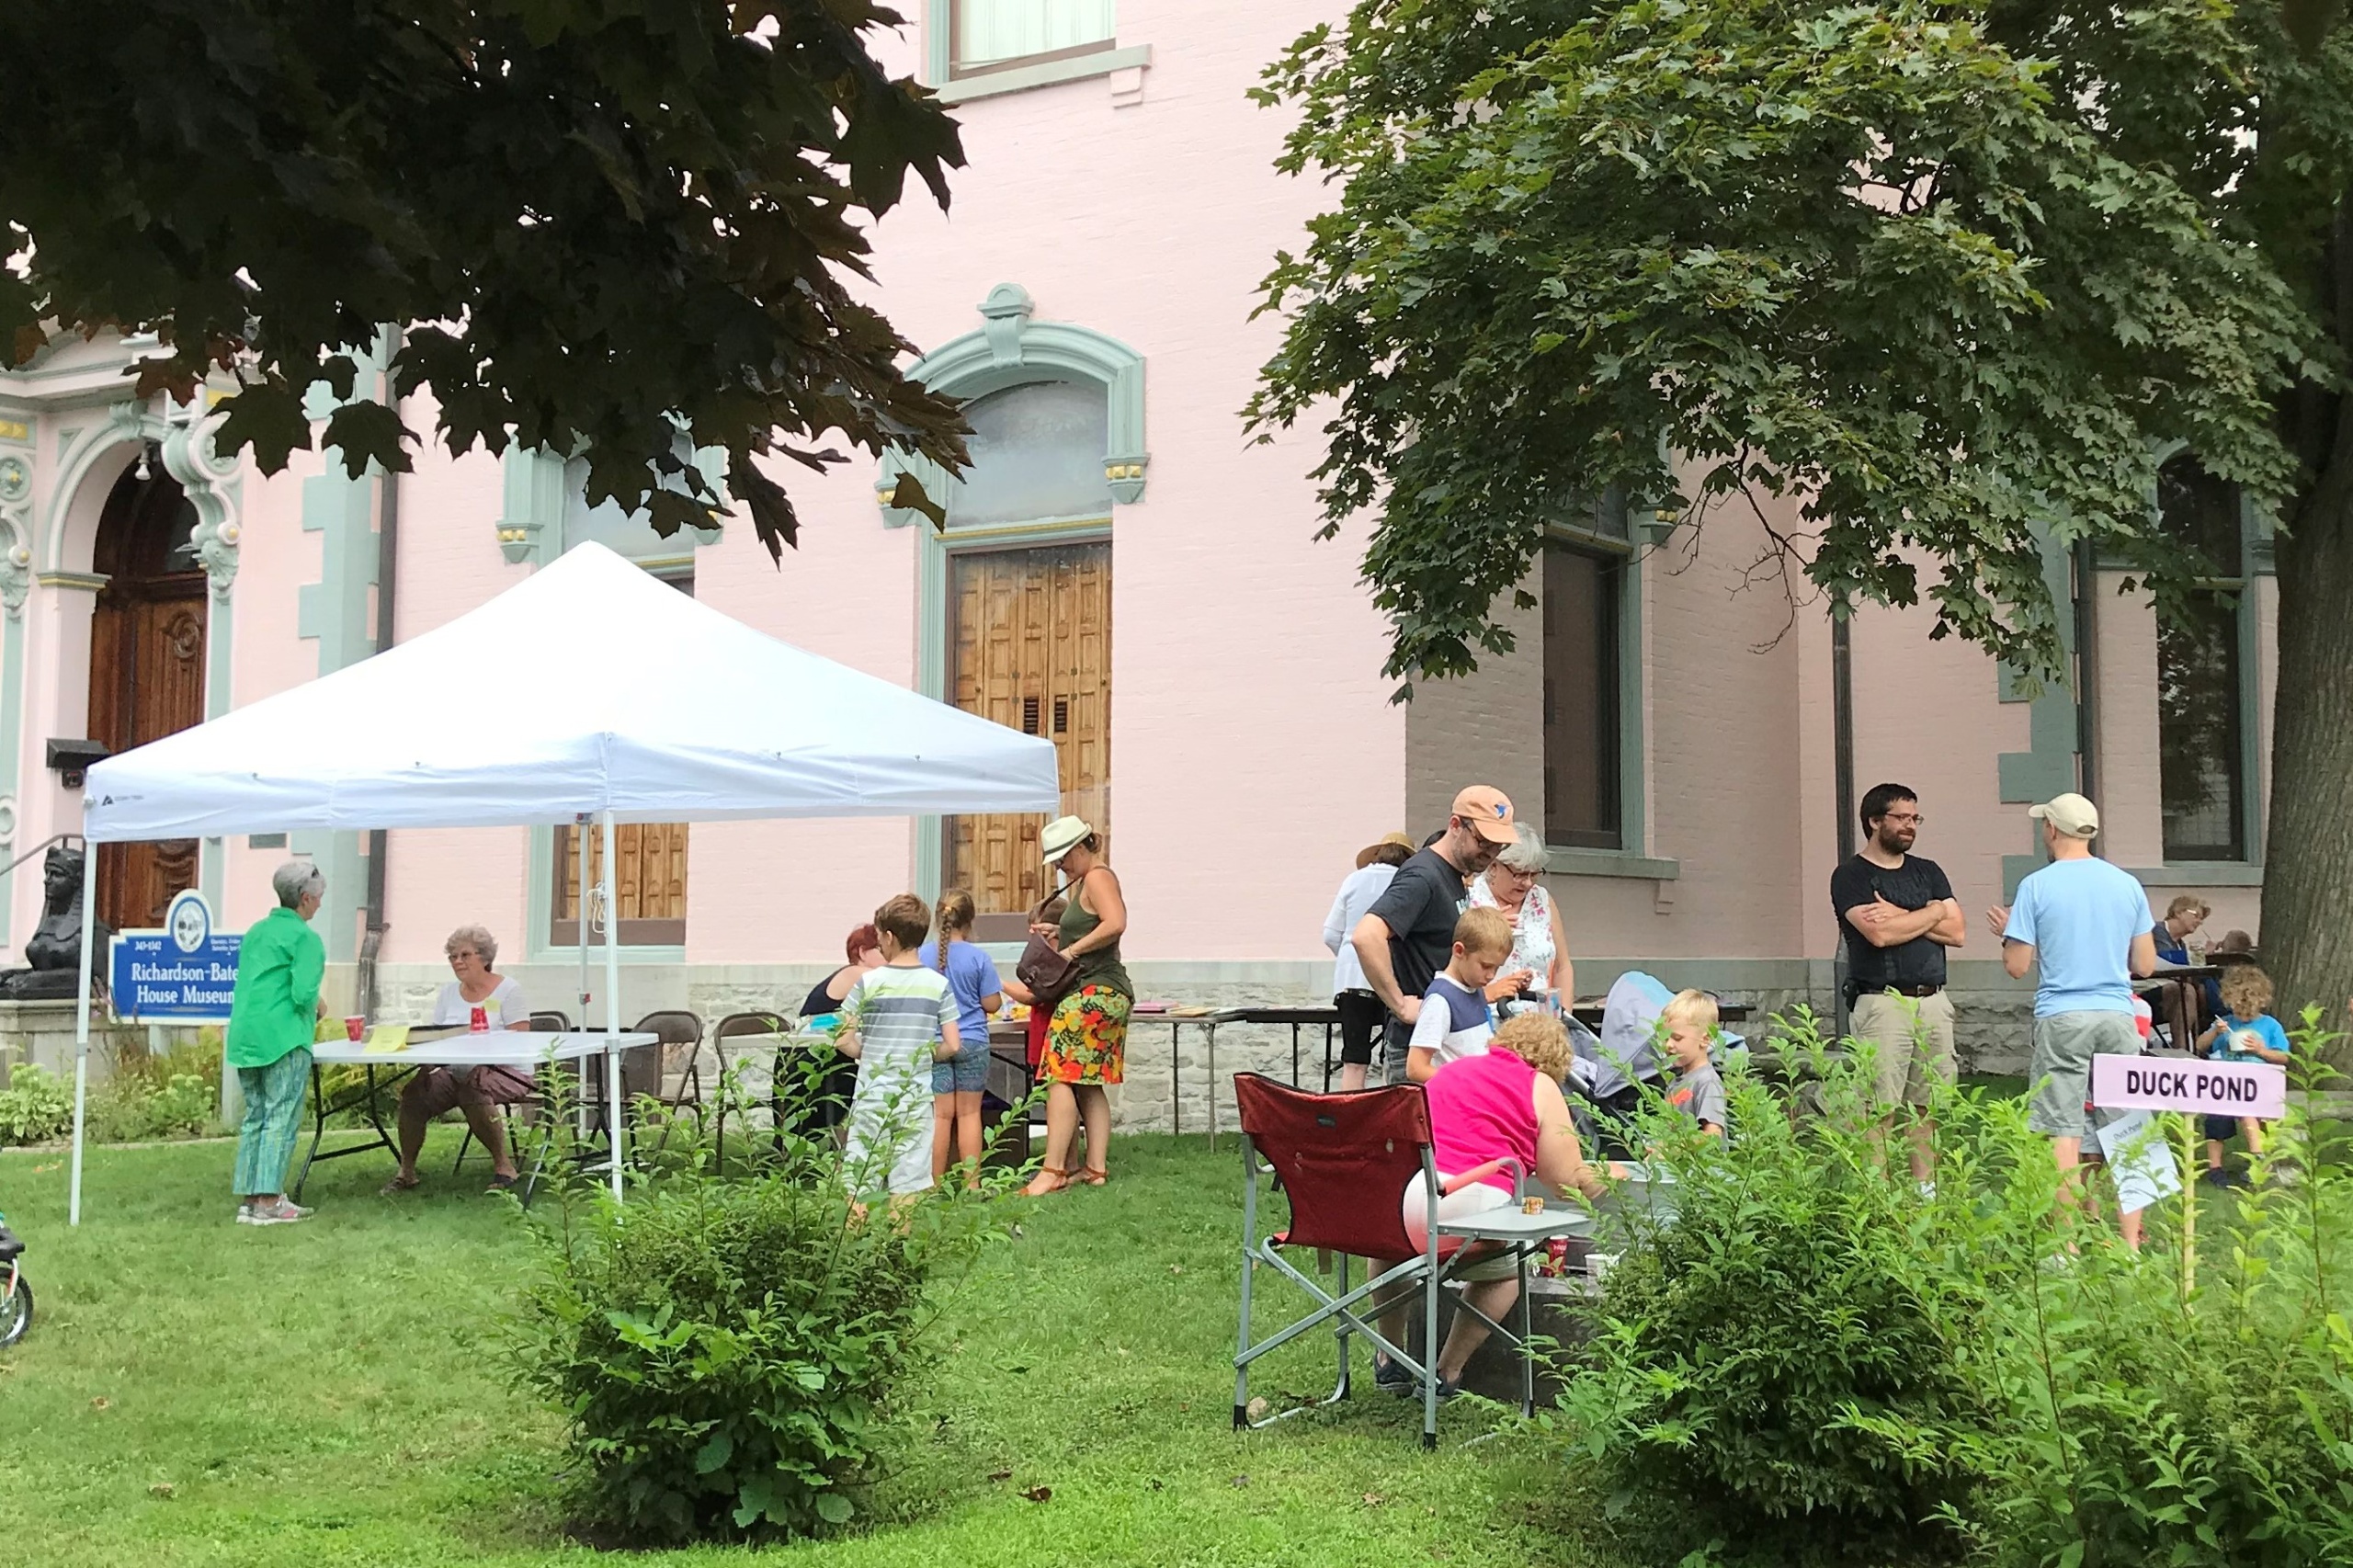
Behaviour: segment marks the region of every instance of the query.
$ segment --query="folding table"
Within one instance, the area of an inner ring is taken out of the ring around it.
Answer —
[[[479,1033],[459,1032],[435,1039],[414,1040],[399,1050],[371,1049],[365,1041],[324,1040],[311,1046],[313,1128],[309,1148],[290,1192],[298,1201],[313,1164],[384,1148],[397,1153],[398,1144],[382,1126],[377,1108],[378,1093],[426,1068],[436,1066],[497,1066],[543,1068],[557,1062],[602,1056],[605,1052],[659,1043],[654,1033],[576,1031],[556,1034],[520,1030],[499,1030]],[[364,1110],[376,1139],[322,1153],[319,1148],[329,1116],[353,1108]],[[328,1102],[320,1069],[333,1065],[359,1065],[367,1070],[366,1086]],[[523,1191],[527,1202],[545,1163],[544,1146]],[[390,1070],[391,1076],[379,1080],[379,1070]]]

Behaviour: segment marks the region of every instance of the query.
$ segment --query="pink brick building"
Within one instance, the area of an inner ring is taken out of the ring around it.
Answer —
[[[1388,830],[1429,831],[1461,782],[1498,783],[1557,844],[1552,877],[1586,993],[1631,965],[1766,1004],[1829,1003],[1836,938],[1825,887],[1839,852],[1837,663],[1826,608],[1741,583],[1761,539],[1729,512],[1695,530],[1601,511],[1550,545],[1515,656],[1393,707],[1355,541],[1315,542],[1310,434],[1247,446],[1237,416],[1277,329],[1249,317],[1257,281],[1324,195],[1271,172],[1283,122],[1243,96],[1287,40],[1334,8],[1300,0],[1188,6],[1160,0],[927,0],[894,55],[956,103],[970,159],[948,216],[911,202],[879,232],[879,296],[938,384],[973,399],[982,468],[956,495],[948,537],[879,504],[893,465],[786,474],[807,519],[801,548],[774,569],[744,524],[660,541],[640,522],[584,506],[575,470],[545,454],[424,456],[413,475],[352,481],[310,454],[278,477],[213,462],[184,410],[131,402],[121,372],[139,344],[69,345],[0,381],[0,853],[17,855],[79,824],[79,791],[45,763],[51,740],[136,741],[335,669],[477,606],[582,538],[607,540],[733,617],[817,653],[1058,737],[1076,807],[1103,818],[1135,913],[1129,954],[1144,990],[1168,998],[1310,1000],[1329,992],[1320,923],[1358,848]],[[2084,787],[2107,811],[2106,850],[2165,898],[2192,889],[2217,905],[2213,928],[2257,928],[2274,598],[2262,520],[2187,471],[2166,508],[2228,548],[2239,594],[2201,628],[2167,631],[2096,561],[2052,561],[2082,635],[2075,686],[2026,701],[1983,654],[1927,639],[1925,615],[1865,610],[1850,633],[1852,788],[1904,780],[1930,819],[1918,848],[1945,865],[1973,919],[1956,972],[1965,1040],[1994,1060],[2020,1051],[2018,1001],[1975,915],[2031,864],[2026,801]],[[961,881],[1003,912],[1029,892],[1022,823],[869,822],[712,824],[645,835],[623,869],[631,1006],[791,1006],[881,897]],[[392,1014],[441,976],[440,942],[461,921],[488,925],[536,1005],[574,1008],[563,846],[548,829],[210,840],[108,865],[108,914],[136,921],[159,888],[200,884],[233,925],[261,913],[270,868],[291,849],[316,857],[331,879],[323,926],[344,987],[369,958]],[[532,698],[491,670],[450,700],[452,727],[490,723]],[[40,909],[36,861],[0,891],[0,949],[17,954]],[[1165,1030],[1138,1030],[1137,1076],[1165,1085]],[[1155,1115],[1165,1089],[1131,1096],[1123,1115]]]

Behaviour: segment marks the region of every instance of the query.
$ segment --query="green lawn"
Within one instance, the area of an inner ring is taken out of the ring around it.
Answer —
[[[307,1196],[321,1212],[305,1225],[258,1231],[232,1224],[227,1143],[94,1151],[80,1231],[64,1227],[66,1161],[54,1152],[0,1154],[0,1209],[26,1241],[41,1313],[28,1339],[0,1356],[0,1551],[42,1568],[536,1562],[587,1550],[566,1540],[551,1502],[562,1457],[557,1423],[511,1387],[501,1324],[528,1252],[506,1204],[446,1175],[455,1135],[438,1132],[427,1188],[395,1201],[376,1195],[389,1164],[374,1154],[322,1166]],[[955,1301],[949,1356],[912,1399],[892,1471],[867,1498],[872,1514],[848,1536],[764,1554],[839,1564],[1395,1564],[1416,1562],[1580,1563],[1594,1561],[1552,1528],[1556,1468],[1527,1439],[1463,1446],[1501,1419],[1497,1407],[1466,1400],[1444,1413],[1439,1453],[1418,1451],[1416,1407],[1361,1390],[1347,1407],[1244,1436],[1230,1430],[1240,1165],[1230,1135],[1213,1156],[1199,1140],[1123,1139],[1112,1185],[1036,1202],[1017,1242],[993,1251]],[[1254,1381],[1254,1392],[1310,1394],[1328,1369],[1328,1340],[1312,1336]],[[669,1553],[679,1562],[737,1560],[744,1551]]]

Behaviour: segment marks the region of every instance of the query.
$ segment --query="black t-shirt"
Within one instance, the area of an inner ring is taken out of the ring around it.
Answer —
[[[1368,911],[1381,919],[1391,931],[1390,954],[1394,976],[1403,995],[1419,997],[1426,992],[1433,976],[1450,960],[1454,929],[1467,899],[1464,875],[1433,849],[1423,849],[1407,859]]]
[[[1857,854],[1836,869],[1831,880],[1832,903],[1846,940],[1851,983],[1863,994],[1891,986],[1944,985],[1947,980],[1947,949],[1925,935],[1895,947],[1876,948],[1846,919],[1847,910],[1870,903],[1875,895],[1904,910],[1919,910],[1934,901],[1954,897],[1949,880],[1935,861],[1908,855],[1902,866],[1890,869]]]

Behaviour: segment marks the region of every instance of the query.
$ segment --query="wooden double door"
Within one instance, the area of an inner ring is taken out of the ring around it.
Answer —
[[[1111,546],[1103,543],[953,554],[949,559],[949,698],[955,706],[1055,744],[1063,807],[1108,833],[1111,602]],[[1016,916],[1034,906],[1053,885],[1039,854],[1040,815],[954,816],[946,824],[943,886],[971,891],[982,917],[1001,917],[978,934],[985,938],[1011,937]]]
[[[94,552],[94,569],[108,580],[96,597],[92,621],[88,736],[117,754],[195,725],[204,719],[208,610],[207,580],[192,543],[195,512],[177,483],[151,460],[145,480],[128,469],[110,493],[102,514]],[[199,842],[187,839],[154,843],[104,844],[98,847],[98,915],[113,928],[159,928],[169,900],[199,880]]]

